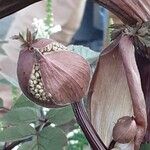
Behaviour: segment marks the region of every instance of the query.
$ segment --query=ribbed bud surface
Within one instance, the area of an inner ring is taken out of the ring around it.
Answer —
[[[67,51],[67,48],[61,44],[50,39],[38,39],[33,43],[23,48],[20,52],[18,63],[17,71],[18,79],[20,86],[23,92],[29,99],[42,106],[49,107],[57,107],[78,101],[80,101],[85,94],[87,90],[90,79],[90,68],[87,62],[79,55],[69,51]]]
[[[137,130],[136,122],[135,121],[132,117],[127,116],[123,116],[125,117],[120,118],[115,125],[113,129],[113,139],[117,142],[124,144],[125,143],[129,143],[129,142],[134,140]]]

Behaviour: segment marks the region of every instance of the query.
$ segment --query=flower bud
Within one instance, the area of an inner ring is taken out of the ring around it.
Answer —
[[[117,142],[124,144],[124,143],[128,143],[133,140],[134,140],[137,130],[137,126],[135,121],[133,117],[127,116],[123,116],[125,117],[120,118],[115,125],[113,129],[113,139]]]
[[[40,105],[47,107],[60,107],[57,105],[66,105],[71,103],[80,101],[85,94],[87,90],[90,79],[90,69],[89,65],[86,60],[79,55],[69,51],[67,51],[67,48],[61,44],[49,39],[39,39],[23,45],[25,46],[20,52],[17,69],[17,73],[19,84],[24,94],[32,101]]]

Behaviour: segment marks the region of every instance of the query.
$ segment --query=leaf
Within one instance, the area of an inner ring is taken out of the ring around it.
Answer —
[[[41,145],[45,146],[43,147],[51,148],[53,150],[58,150],[63,149],[61,148],[67,144],[67,139],[64,132],[60,129],[58,128],[46,127],[48,128],[45,128],[41,131],[40,136],[40,141]]]
[[[56,109],[50,109],[46,116],[50,121],[51,122],[57,125],[61,125],[67,123],[73,119],[74,118],[74,114],[72,110],[71,106],[67,106],[67,107]]]
[[[18,88],[14,86],[12,86],[12,93],[13,105],[15,104],[18,99],[21,95],[22,94],[21,89]]]
[[[3,101],[3,107],[10,109],[12,105],[12,90],[10,86],[6,85],[0,85],[0,97]]]
[[[96,52],[87,47],[75,45],[69,45],[68,48],[72,51],[80,55],[84,58],[91,64],[95,62],[98,58],[100,53],[98,52]]]
[[[63,150],[63,148],[67,143],[67,139],[64,133],[61,129],[58,128],[48,127],[46,128],[45,128],[38,134],[34,138],[31,142],[28,142],[24,144],[21,145],[23,146],[20,146],[18,150]]]
[[[31,140],[33,141],[26,142],[21,145],[18,149],[19,150],[36,150],[36,141],[35,140]],[[40,150],[42,150],[41,148]],[[38,149],[37,148],[37,150],[38,150]]]
[[[3,101],[0,97],[0,107],[3,107]]]
[[[146,36],[142,37],[138,36],[139,39],[141,43],[145,46],[146,44],[146,47],[150,47],[150,36]]]
[[[0,149],[3,150],[4,149],[4,144],[2,145],[1,143],[0,145]]]
[[[15,79],[10,76],[9,76],[6,74],[2,72],[0,72],[0,76],[1,74],[4,78],[5,79],[10,83],[16,87],[20,88],[19,87],[19,84],[18,83]]]
[[[9,127],[5,129],[2,131],[0,131],[0,141],[3,142],[8,142],[12,141],[21,140],[25,138],[29,137],[35,134],[36,133],[34,129],[35,128],[33,128],[29,125],[18,125],[20,126],[10,127]]]
[[[35,104],[32,102],[22,94],[17,100],[13,107],[13,108],[26,107],[32,107],[36,108],[36,104]]]
[[[4,78],[3,79],[3,75],[1,80],[0,78],[0,83],[8,85],[12,85],[9,81]]]
[[[35,122],[39,119],[38,118],[37,112],[35,108],[25,107],[21,107],[23,108],[19,108],[13,109],[4,115],[4,117],[0,120],[2,120],[4,124],[9,124],[14,125],[24,123],[30,123]]]
[[[150,150],[150,144],[142,144],[140,150]]]

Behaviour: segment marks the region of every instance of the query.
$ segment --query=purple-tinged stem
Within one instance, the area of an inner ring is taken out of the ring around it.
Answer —
[[[10,0],[12,1],[6,0],[0,0],[0,19],[10,15],[28,6],[34,3],[41,1],[42,0],[21,0],[23,1],[17,0]]]
[[[147,121],[146,108],[144,96],[141,85],[141,80],[137,66],[135,58],[135,49],[130,38],[130,37],[123,35],[120,41],[119,46],[122,59],[128,84],[131,96],[133,108],[134,115],[137,126],[137,133],[134,141],[135,147],[134,149],[137,150],[140,148],[140,145],[144,137],[146,131],[147,125]]]
[[[104,144],[95,130],[93,126],[90,121],[86,111],[82,103],[83,102],[76,102],[72,104],[72,107],[76,118],[78,123],[79,124],[87,139],[90,144],[92,149],[95,150],[108,150],[108,149]]]

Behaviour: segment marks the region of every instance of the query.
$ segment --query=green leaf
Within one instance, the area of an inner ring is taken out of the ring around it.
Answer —
[[[21,140],[31,136],[37,133],[35,131],[30,125],[20,125],[18,126],[10,127],[6,128],[2,131],[0,131],[0,142],[7,142]]]
[[[41,145],[45,146],[43,147],[51,148],[53,150],[61,150],[63,146],[65,146],[67,143],[67,139],[64,132],[60,129],[58,128],[46,127],[48,128],[44,128],[40,133],[40,141]]]
[[[12,85],[10,82],[3,78],[3,75],[1,80],[0,78],[0,83],[8,85]]]
[[[49,150],[49,149],[47,146],[46,148],[42,146],[44,145],[41,145],[41,144],[37,142],[36,138],[33,138],[35,139],[29,142],[27,142],[21,145],[18,150]],[[38,139],[38,141],[39,141],[39,140]]]
[[[150,150],[150,144],[142,144],[140,150]]]
[[[2,72],[0,72],[0,75],[2,75],[2,77],[8,81],[10,83],[16,87],[20,88],[19,87],[19,85],[17,81],[13,78]]]
[[[71,106],[67,106],[67,107],[56,109],[50,109],[46,116],[50,121],[51,122],[57,125],[61,125],[67,123],[73,119],[74,118],[74,114],[72,110]]]
[[[21,145],[18,150],[36,150],[36,141],[35,140],[31,140],[33,141],[26,142]],[[42,150],[41,148],[40,150]],[[37,150],[38,150],[38,149],[37,148]]]
[[[0,144],[0,150],[3,150],[4,148],[4,146],[5,142],[4,144]]]
[[[12,87],[12,93],[13,105],[15,104],[18,99],[21,95],[22,93],[20,89],[14,86],[10,86]]]
[[[45,128],[38,134],[34,138],[31,142],[28,142],[19,147],[19,150],[63,150],[63,147],[67,145],[67,139],[63,131],[60,129],[58,128],[48,127],[46,128]]]
[[[99,54],[101,53],[97,52],[96,52],[92,50],[87,47],[75,45],[72,45],[68,46],[69,49],[74,52],[80,55],[84,58],[91,64],[95,62],[99,57]]]
[[[25,123],[23,124],[35,122],[38,120],[37,110],[35,108],[25,107],[21,107],[23,108],[19,108],[13,109],[4,115],[2,119],[1,119],[4,124],[9,124],[13,125],[20,124]]]
[[[32,102],[26,97],[22,94],[17,100],[13,107],[13,108],[26,107],[35,107],[36,109],[36,104]]]
[[[3,101],[0,97],[0,107],[3,107]]]

